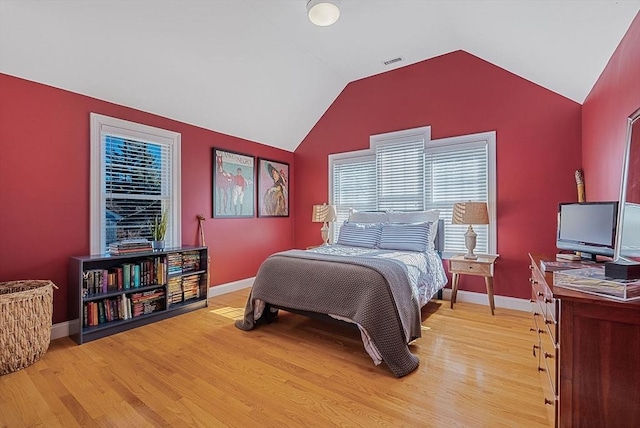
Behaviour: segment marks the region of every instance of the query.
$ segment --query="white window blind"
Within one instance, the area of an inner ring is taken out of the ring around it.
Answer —
[[[425,151],[425,197],[428,208],[440,210],[440,218],[445,219],[445,247],[447,251],[465,252],[464,234],[468,226],[451,224],[453,206],[454,202],[473,201],[489,201],[488,164],[488,149],[486,140],[473,143],[452,144],[443,146],[428,147]],[[473,225],[474,231],[478,234],[477,238],[476,253],[489,253],[489,238],[487,225]]]
[[[495,208],[495,132],[491,132],[434,140],[430,140],[429,128],[419,128],[412,130],[402,131],[371,137],[371,150],[330,155],[330,187],[331,203],[338,206],[338,221],[334,224],[333,239],[337,238],[340,226],[348,217],[350,207],[362,211],[406,211],[430,209],[439,209],[446,225],[445,250],[452,252],[465,252],[464,235],[468,226],[451,224],[452,211],[454,203],[468,201],[486,201],[489,207],[490,225],[473,225],[478,237],[476,252],[481,253],[496,253]]]
[[[354,209],[360,211],[377,211],[376,185],[376,164],[374,155],[364,157],[355,157],[334,162],[332,168],[332,204],[336,206],[337,215],[337,219],[333,228],[333,243],[337,238],[340,227],[349,216],[349,210]]]
[[[405,211],[422,210],[424,206],[424,140],[420,139],[376,145],[377,189],[377,209],[381,211]]]
[[[152,239],[150,226],[155,218],[160,216],[171,204],[170,192],[172,176],[169,148],[165,145],[157,144],[129,139],[103,133],[102,140],[105,179],[104,184],[104,209],[102,214],[105,224],[105,245],[126,239],[143,238]],[[172,236],[170,228],[166,236]]]
[[[110,243],[127,239],[151,239],[151,223],[165,211],[168,215],[168,225],[165,239],[167,247],[181,246],[180,214],[180,134],[152,127],[92,113],[91,118],[91,254],[105,253]]]

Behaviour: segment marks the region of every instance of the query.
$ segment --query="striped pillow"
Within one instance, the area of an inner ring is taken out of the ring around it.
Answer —
[[[431,229],[433,222],[429,222],[408,224],[386,224],[382,226],[379,248],[384,249],[413,251],[424,252],[429,250],[431,239]]]
[[[381,224],[376,223],[364,224],[349,222],[345,222],[342,226],[339,233],[337,244],[348,246],[362,247],[367,248],[376,248],[380,239],[381,229]]]

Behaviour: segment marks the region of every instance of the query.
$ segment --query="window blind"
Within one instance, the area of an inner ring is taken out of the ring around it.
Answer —
[[[170,194],[172,175],[171,171],[170,150],[167,145],[149,142],[102,133],[101,139],[104,179],[104,185],[102,190],[103,208],[101,215],[105,226],[103,241],[107,247],[111,242],[139,238],[152,239],[150,226],[156,217],[160,216],[170,202]],[[171,231],[167,230],[167,237],[171,237]]]
[[[425,198],[428,209],[440,209],[440,218],[445,219],[445,248],[449,251],[465,252],[464,234],[469,226],[451,224],[453,204],[457,202],[470,201],[489,201],[488,182],[488,149],[486,140],[473,143],[450,145],[426,149],[424,154],[425,164]],[[477,235],[476,253],[488,253],[488,225],[474,225],[473,228]]]
[[[335,243],[336,242],[340,227],[349,216],[349,210],[354,209],[360,211],[377,211],[376,183],[376,164],[374,156],[345,159],[335,162],[332,169],[332,204],[336,206],[337,218],[333,226],[332,236]]]
[[[422,210],[424,206],[424,140],[418,140],[380,144],[376,146],[377,188],[377,209],[383,211],[393,210],[402,211]]]

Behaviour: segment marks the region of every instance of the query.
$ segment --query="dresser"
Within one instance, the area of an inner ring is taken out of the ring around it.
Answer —
[[[530,254],[532,305],[532,331],[533,335],[532,352],[540,375],[551,427],[612,427],[619,428],[640,426],[640,301],[623,302],[553,286],[553,272],[544,272],[540,266],[540,260],[554,260],[552,256]]]

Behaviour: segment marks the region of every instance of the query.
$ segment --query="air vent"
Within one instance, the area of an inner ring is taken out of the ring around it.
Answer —
[[[387,66],[397,62],[403,61],[403,59],[402,57],[399,57],[384,61],[383,60],[383,64]]]

